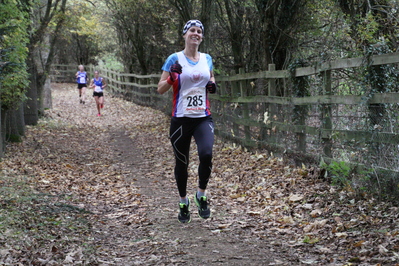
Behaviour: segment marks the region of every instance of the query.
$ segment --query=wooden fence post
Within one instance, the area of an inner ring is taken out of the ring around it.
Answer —
[[[322,132],[322,142],[324,155],[325,155],[330,158],[332,158],[332,141],[331,137],[332,129],[332,109],[331,104],[324,104],[321,106],[322,110],[322,130],[325,132]],[[324,94],[327,95],[331,95],[332,93],[331,74],[331,70],[328,70],[323,72],[323,76]]]
[[[218,85],[218,87],[217,94],[221,95],[225,95],[227,94],[226,87],[226,82],[224,81],[218,82],[216,81]]]
[[[115,83],[114,75],[112,71],[111,73],[111,69],[107,69],[107,71],[109,75],[111,80],[110,82],[112,86],[112,89],[114,92],[115,88],[114,90],[116,84]]]
[[[94,78],[94,71],[96,71],[97,70],[94,65],[90,64],[89,67],[90,72],[89,77],[90,79]]]
[[[302,132],[298,133],[297,134],[297,150],[303,153],[306,153],[306,133],[304,132],[306,124],[306,115],[301,112],[300,111],[300,116],[298,117],[297,124],[298,125],[302,126]],[[301,109],[307,107],[300,106]]]
[[[241,92],[239,87],[238,82],[234,81],[231,81],[231,89],[232,97],[238,97],[240,93]],[[235,76],[236,74],[234,70],[232,70],[230,74],[230,76]]]
[[[239,82],[239,85],[241,97],[243,97],[247,96],[248,87],[247,89],[246,84],[247,82],[244,80],[243,80]],[[248,145],[251,140],[251,135],[250,126],[244,126],[245,141],[247,144]],[[243,117],[245,120],[249,120],[249,108],[248,103],[243,103],[242,106]],[[244,74],[244,69],[242,68],[239,69],[239,74]]]
[[[113,92],[113,89],[112,78],[107,68],[105,67],[104,69],[106,73],[108,80],[109,87],[112,92]]]
[[[119,77],[118,72],[113,70],[114,79],[115,81],[114,80],[115,84],[115,90],[117,93],[117,91],[119,87]]]
[[[143,96],[142,95],[142,100],[146,106],[153,107],[152,103],[147,97]],[[144,85],[145,85],[149,84],[148,79],[149,78],[141,78],[141,83],[139,84]],[[144,95],[144,93],[148,93],[149,88],[142,88],[141,91]]]
[[[228,119],[226,115],[226,111],[230,108],[228,108],[229,104],[227,102],[223,101],[215,100],[217,101],[212,102],[211,110],[213,115],[218,117],[214,120],[215,124],[215,135],[219,132],[223,131],[222,128],[226,128],[226,121],[228,121]],[[216,94],[222,96],[228,96],[227,85],[228,83],[225,81],[218,81],[216,76],[216,82],[218,86]],[[215,109],[215,105],[217,106]]]
[[[122,87],[120,94],[120,96],[121,94],[123,98],[126,99],[127,84],[126,86],[127,80],[126,82],[127,76],[125,75],[123,75],[123,79],[122,79],[124,84],[120,87]]]
[[[132,102],[137,103],[138,103],[137,100],[139,100],[137,96],[136,97],[137,93],[138,91],[139,93],[139,88],[136,86],[132,86]],[[133,79],[133,83],[137,84],[141,83],[140,82],[136,76],[134,76]]]
[[[115,74],[116,84],[116,94],[119,88],[120,90],[120,82],[119,84],[120,80],[120,75],[119,75],[120,73],[118,71],[114,70]]]
[[[268,96],[276,96],[276,79],[272,78],[270,78],[269,81],[268,86],[269,84],[268,89]],[[268,71],[274,71],[276,70],[275,66],[276,68],[275,64],[269,64],[268,67]]]
[[[275,97],[277,93],[276,92],[276,79],[274,78],[270,78],[268,82],[268,96],[271,97]],[[276,104],[270,104],[269,111],[269,116],[272,120],[277,114],[277,108]],[[270,64],[268,65],[269,71],[274,71],[276,70],[275,66],[276,68],[275,64]]]
[[[306,120],[308,113],[308,105],[295,105],[293,109],[292,119],[295,125],[299,126],[301,132],[296,132],[296,150],[304,154],[306,153]],[[292,93],[293,93],[292,97],[300,98],[307,97],[309,93],[307,88],[308,86],[308,78],[304,76],[296,77],[294,71],[291,75],[292,83]]]
[[[247,82],[246,80],[242,80],[239,85],[240,87],[241,97],[249,96],[248,95],[248,91]],[[248,103],[243,103],[242,106],[242,113],[243,117],[245,120],[249,120],[249,110]],[[248,145],[251,140],[251,128],[248,126],[244,126],[245,141]],[[239,73],[240,75],[244,74],[244,69],[242,68],[239,69]]]
[[[274,78],[269,78],[268,83],[268,96],[271,97],[275,97],[276,95],[276,79]],[[276,120],[277,112],[277,108],[276,104],[272,103],[270,103],[268,108],[269,114],[269,119],[271,123]],[[269,130],[268,143],[270,144],[274,144],[276,143],[276,139],[275,135],[274,130]],[[276,65],[274,64],[269,64],[268,67],[268,71],[275,71],[276,69]]]
[[[118,89],[117,94],[122,94],[120,93],[124,90],[124,86],[126,85],[123,84],[124,80],[124,74],[118,70],[119,78],[119,91]]]
[[[123,77],[121,72],[120,71],[116,71],[118,76],[118,89],[117,93],[123,89],[123,83],[122,85],[123,79]]]
[[[235,81],[231,81],[231,91],[232,97],[236,98],[240,92],[240,90],[237,82]],[[232,122],[233,129],[233,133],[235,137],[239,137],[240,134],[239,129],[239,125],[235,123],[233,117],[231,122]],[[230,75],[232,76],[236,75],[235,71],[233,70],[232,70]]]

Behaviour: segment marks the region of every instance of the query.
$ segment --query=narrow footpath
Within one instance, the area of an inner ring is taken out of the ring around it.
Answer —
[[[86,104],[79,104],[78,94],[74,84],[53,84],[53,109],[49,110],[37,126],[29,127],[23,143],[9,145],[6,156],[0,164],[1,170],[0,210],[0,265],[75,265],[394,265],[399,262],[399,239],[398,209],[387,203],[377,203],[375,199],[331,186],[328,181],[319,176],[317,169],[297,168],[265,152],[250,152],[241,147],[217,138],[214,150],[214,169],[209,188],[212,217],[206,221],[198,217],[195,207],[191,208],[193,218],[190,224],[180,224],[177,219],[178,197],[173,175],[174,159],[168,136],[169,118],[161,112],[106,95],[103,115],[99,118],[89,89]],[[196,189],[196,171],[198,164],[195,146],[192,144],[189,188],[191,200]],[[28,197],[12,194],[16,185],[34,195]],[[18,222],[5,218],[18,215]],[[7,224],[7,230],[1,223]],[[19,211],[12,210],[12,205]]]

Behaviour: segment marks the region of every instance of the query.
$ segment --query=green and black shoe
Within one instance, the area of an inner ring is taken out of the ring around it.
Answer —
[[[178,219],[180,223],[190,223],[191,219],[190,211],[189,209],[190,205],[190,201],[188,198],[188,204],[183,203],[179,203],[179,207],[180,211],[178,215]]]
[[[197,197],[197,192],[194,197],[196,205],[197,205],[198,209],[198,213],[201,218],[206,219],[210,217],[211,216],[211,212],[209,206],[208,208],[207,197],[205,196],[201,196],[199,200]]]

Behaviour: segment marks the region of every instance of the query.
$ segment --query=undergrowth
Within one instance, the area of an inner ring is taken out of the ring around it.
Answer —
[[[91,235],[91,224],[88,219],[89,212],[84,209],[77,206],[70,202],[71,195],[52,195],[35,191],[26,177],[8,177],[0,174],[0,265],[14,265],[21,263],[24,265],[41,265],[45,263],[61,265],[63,263],[68,264],[68,256],[71,257],[71,254],[81,256],[81,261],[85,264],[94,262],[91,257],[95,249]]]

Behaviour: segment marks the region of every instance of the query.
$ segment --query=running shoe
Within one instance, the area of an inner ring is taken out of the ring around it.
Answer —
[[[85,104],[85,101],[82,101],[83,104]]]
[[[179,207],[180,211],[178,215],[178,219],[180,223],[190,223],[191,219],[190,211],[189,209],[190,205],[190,201],[188,198],[188,204],[183,203],[179,203]]]
[[[82,100],[80,98],[80,104],[82,104]]]
[[[198,213],[201,218],[206,219],[210,217],[211,216],[211,212],[209,206],[208,208],[207,197],[205,196],[201,196],[199,200],[197,197],[197,192],[194,197],[196,205],[197,205],[198,209]]]
[[[96,115],[99,117],[102,115],[100,113]]]

